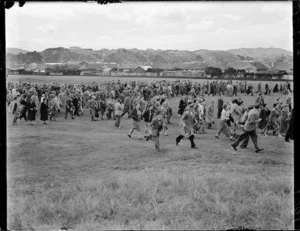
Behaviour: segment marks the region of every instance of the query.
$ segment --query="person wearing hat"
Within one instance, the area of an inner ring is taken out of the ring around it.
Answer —
[[[160,132],[163,128],[163,122],[162,115],[161,111],[157,110],[155,116],[150,124],[150,126],[152,129],[151,133],[148,137],[147,135],[146,141],[151,140],[155,143],[155,148],[158,152],[160,151],[160,147],[159,138]]]
[[[274,136],[279,129],[279,125],[278,118],[279,118],[281,113],[279,109],[279,103],[274,103],[273,106],[273,110],[272,108],[271,113],[270,115],[266,126],[262,129],[261,134],[267,136],[267,132],[270,130],[273,130],[273,134]]]
[[[21,120],[24,116],[25,122],[27,122],[27,118],[26,114],[27,110],[26,106],[27,102],[27,97],[26,95],[22,95],[24,96],[20,99],[20,103],[22,106],[21,110],[21,114],[19,118]]]
[[[219,139],[220,134],[223,133],[228,137],[231,139],[229,140],[234,140],[233,136],[231,135],[230,130],[228,124],[229,119],[230,115],[230,104],[224,104],[220,120],[220,128],[218,132],[215,136],[215,138]]]
[[[66,105],[65,115],[65,119],[67,119],[67,116],[69,112],[70,114],[72,119],[75,119],[73,115],[73,105],[72,100],[70,95],[68,95],[67,98],[65,105]]]
[[[244,140],[249,136],[250,136],[252,140],[255,147],[255,152],[257,153],[263,150],[264,149],[259,148],[257,142],[257,138],[256,129],[257,123],[262,119],[259,119],[259,115],[258,108],[259,110],[259,105],[255,105],[254,109],[250,110],[248,114],[248,117],[243,128],[243,132],[245,132],[239,136],[235,142],[231,144],[234,150],[238,150],[235,148],[238,146],[240,142]]]
[[[167,129],[168,129],[166,123],[167,123],[168,115],[169,108],[167,99],[166,101],[164,101],[158,111],[160,111],[162,115],[163,125],[163,131],[165,136],[168,136]]]
[[[137,131],[139,138],[139,140],[142,140],[142,136],[140,132],[140,122],[142,114],[142,112],[140,110],[140,106],[138,103],[132,111],[131,110],[130,116],[132,120],[132,127],[129,132],[128,137],[131,138],[132,133],[135,131]]]
[[[96,110],[97,106],[96,97],[95,95],[92,95],[90,100],[88,101],[89,109],[90,109],[91,121],[96,121],[95,117],[96,115]]]
[[[115,119],[114,110],[114,101],[111,95],[112,94],[109,94],[107,99],[106,102],[106,106],[107,112],[106,117],[107,115],[108,120],[113,119],[111,118]]]
[[[42,123],[46,125],[47,124],[46,122],[48,119],[48,109],[47,100],[44,96],[43,101],[41,104],[40,111],[40,120],[44,122]]]
[[[9,111],[14,115],[13,123],[12,124],[16,126],[17,126],[17,120],[20,116],[21,112],[20,101],[20,95],[16,95],[10,105],[10,107],[11,107]]]
[[[101,116],[101,120],[103,120],[103,117],[105,113],[107,105],[106,104],[105,95],[103,94],[100,95],[100,99],[98,105],[98,106]]]
[[[241,101],[240,103],[237,99],[233,99],[235,100],[232,100],[231,112],[231,116],[233,119],[233,137],[237,137],[236,132],[236,130],[240,128],[239,124],[241,116],[242,116],[241,109],[240,110]]]
[[[143,119],[145,123],[145,137],[144,135],[145,139],[148,135],[149,134],[151,134],[150,129],[150,123],[151,123],[153,118],[155,114],[154,113],[154,109],[153,104],[148,104],[146,109],[144,113],[143,114]]]
[[[182,116],[185,110],[187,105],[188,97],[186,96],[184,97],[180,100],[179,105],[178,114]]]
[[[182,125],[182,134],[177,137],[176,139],[176,143],[177,147],[179,143],[184,137],[188,137],[188,140],[189,138],[191,144],[191,148],[196,149],[198,149],[197,148],[194,142],[194,119],[195,115],[194,110],[194,106],[195,105],[191,104],[187,107],[188,109],[188,111],[184,112],[180,120],[180,124]]]
[[[115,126],[116,128],[120,129],[120,127],[121,115],[124,109],[124,105],[120,102],[122,102],[120,98],[119,97],[116,101],[115,105],[114,103],[115,117],[116,117]]]
[[[218,101],[217,108],[218,109],[217,118],[220,119],[223,108],[224,102],[222,95],[220,94]]]
[[[214,101],[211,101],[211,102],[207,108],[207,117],[208,125],[208,129],[211,129],[212,125],[213,123],[214,125]]]
[[[262,106],[264,103],[264,98],[261,92],[260,92],[258,97],[256,99],[254,105],[259,104],[257,105]]]
[[[57,109],[55,104],[54,97],[51,93],[49,96],[48,104],[50,119],[51,121],[53,117],[54,122],[56,119],[56,115]]]
[[[250,105],[245,111],[242,116],[239,123],[242,129],[243,133],[246,132],[243,129],[244,126],[248,118],[248,116],[249,112],[255,107],[252,105]],[[242,142],[240,146],[241,149],[243,149],[247,148],[249,141],[250,136],[248,135]]]
[[[30,125],[34,124],[31,122],[34,121],[35,121],[36,112],[37,110],[36,111],[35,97],[36,96],[32,95],[29,101],[30,102],[27,102],[26,106],[28,113],[28,120],[30,121]]]
[[[289,108],[288,104],[284,104],[282,110],[281,109],[280,124],[279,134],[278,136],[282,137],[282,135],[285,135],[288,129],[289,123]]]
[[[259,117],[261,120],[258,124],[258,129],[262,130],[266,125],[267,124],[267,120],[269,113],[269,109],[266,108],[267,103],[266,105],[264,102],[261,106],[260,104]]]

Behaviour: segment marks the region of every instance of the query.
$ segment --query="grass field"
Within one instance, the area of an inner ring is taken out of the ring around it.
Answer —
[[[231,148],[229,140],[223,136],[217,141],[214,136],[219,126],[219,121],[205,134],[196,135],[195,143],[200,148],[196,150],[190,149],[189,141],[184,138],[177,148],[174,138],[180,133],[179,117],[176,113],[180,97],[176,97],[169,100],[174,113],[169,128],[169,136],[160,135],[161,153],[156,153],[153,142],[139,141],[137,135],[133,134],[131,139],[126,136],[132,124],[126,115],[122,120],[120,130],[115,129],[113,120],[91,122],[88,111],[84,111],[84,116],[65,120],[63,113],[59,114],[56,122],[49,121],[49,125],[42,125],[38,113],[35,125],[30,125],[21,120],[18,127],[12,127],[12,115],[7,113],[7,141],[8,227],[12,230],[57,230],[64,226],[76,230],[155,229],[174,229],[221,230],[242,227],[250,229],[294,229],[293,142],[287,143],[281,138],[272,136],[266,137],[259,136],[259,146],[265,150],[256,154],[251,140],[247,149],[240,149],[236,152]],[[269,106],[279,97],[279,94],[264,97]],[[254,103],[255,97],[241,96],[247,105]],[[206,97],[207,102],[214,100],[216,105],[217,97]],[[62,82],[66,80],[60,77],[56,81]]]
[[[115,80],[115,81],[119,80],[124,81],[146,81],[151,82],[159,80],[173,81],[177,79],[168,78],[164,79],[165,78],[146,78],[140,77],[142,78],[134,77],[120,77],[88,76],[48,76],[28,75],[9,75],[6,81],[17,82],[21,81],[25,82],[38,83],[48,83],[52,82],[57,83],[90,83],[94,82],[99,83],[105,81]],[[262,83],[262,88],[264,91],[264,86],[265,82],[270,84],[269,86],[272,91],[276,83],[280,86],[280,83],[284,83],[287,81],[261,81]],[[251,80],[247,80],[248,83],[252,83],[254,87],[254,90],[256,90],[259,81]],[[198,79],[189,79],[190,81],[195,82],[199,82],[201,83],[205,81],[205,82],[208,80]],[[293,90],[293,81],[290,81],[291,87]],[[212,82],[210,81],[215,81],[215,79],[210,79],[207,81]],[[185,81],[187,79],[181,79],[181,81]]]

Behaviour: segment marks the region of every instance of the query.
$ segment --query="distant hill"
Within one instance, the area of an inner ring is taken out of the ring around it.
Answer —
[[[22,49],[16,48],[6,48],[6,52],[9,53],[16,55],[21,53],[24,54],[28,52],[28,51]]]
[[[168,69],[175,68],[187,68],[191,67],[198,68],[205,66],[209,66],[223,68],[228,68],[228,64],[239,61],[259,61],[269,65],[270,66],[272,62],[277,62],[282,59],[283,54],[285,61],[292,62],[293,57],[291,52],[277,48],[246,48],[227,50],[229,51],[203,50],[190,51],[182,50],[159,50],[149,49],[145,50],[133,49],[122,49],[124,48],[110,50],[106,49],[97,50],[76,48],[71,49],[60,47],[56,48],[50,48],[40,52],[31,52],[14,54],[11,52],[7,52],[6,56],[8,64],[22,64],[35,62],[36,63],[77,63],[84,61],[91,63],[99,62],[104,63],[118,63],[121,67],[131,66],[150,65],[156,68]],[[16,51],[21,49],[13,48]]]
[[[234,49],[228,50],[226,51],[229,52],[233,54],[241,56],[255,59],[255,61],[266,62],[272,61],[276,61],[281,58],[282,58],[282,55],[286,58],[290,60],[292,60],[292,52],[284,50],[285,49],[275,48],[242,48],[238,49]]]

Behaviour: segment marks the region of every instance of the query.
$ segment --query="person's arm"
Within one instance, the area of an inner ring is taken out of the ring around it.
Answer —
[[[261,121],[261,118],[257,119],[256,120],[257,116],[254,114],[250,114],[248,117],[248,122],[251,123],[257,123]]]

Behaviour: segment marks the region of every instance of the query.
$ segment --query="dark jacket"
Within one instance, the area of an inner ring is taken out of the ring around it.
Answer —
[[[178,114],[182,115],[183,114],[186,107],[187,106],[187,102],[182,99],[181,98],[179,105],[179,107]]]
[[[218,103],[217,107],[219,108],[223,108],[224,101],[222,101],[224,100],[220,98],[219,100],[218,98]]]
[[[258,127],[259,129],[263,129],[267,123],[267,112],[268,112],[266,108],[264,108],[260,110],[259,114],[259,118],[263,119],[258,123]]]
[[[26,105],[26,106],[28,113],[28,119],[29,121],[33,121],[35,120],[36,112],[36,106],[34,102],[28,102]]]
[[[41,104],[40,111],[40,120],[44,121],[48,120],[48,105],[42,102]]]
[[[150,113],[151,110],[149,109],[145,111],[143,115],[143,117],[145,122],[150,123],[151,122],[153,118],[153,113],[154,115],[153,111]]]
[[[140,116],[138,116],[137,111],[137,109],[135,108],[131,111],[130,116],[133,120],[138,122],[139,120],[140,122]]]

